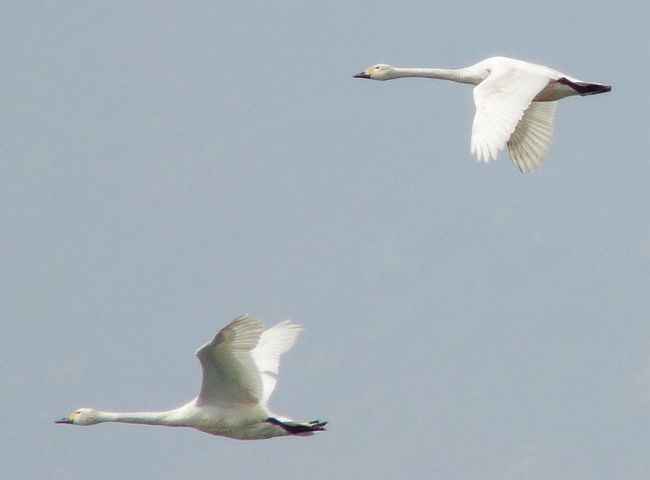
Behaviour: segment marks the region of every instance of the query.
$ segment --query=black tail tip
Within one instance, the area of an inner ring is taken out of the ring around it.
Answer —
[[[308,435],[316,431],[325,431],[324,426],[328,423],[318,420],[316,420],[304,423],[289,421],[281,421],[273,417],[268,417],[266,422],[276,425],[282,428],[291,435]]]
[[[325,421],[315,420],[310,422],[309,422],[312,427],[315,431],[323,431],[325,430],[325,426],[329,422]]]
[[[612,87],[607,85],[593,84],[575,84],[571,86],[582,96],[592,95],[596,94],[611,92]]]
[[[575,82],[563,77],[557,80],[559,84],[560,83],[568,86],[575,90],[579,95],[584,96],[590,95],[610,92],[612,88],[611,86],[594,83],[580,82]]]

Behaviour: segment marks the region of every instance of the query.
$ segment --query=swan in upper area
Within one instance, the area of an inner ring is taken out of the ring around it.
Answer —
[[[610,86],[578,80],[547,67],[506,57],[491,57],[467,68],[455,69],[421,68],[400,68],[385,64],[374,65],[353,77],[377,80],[388,80],[406,77],[419,77],[449,80],[474,85],[474,97],[476,112],[473,123],[471,141],[471,151],[480,161],[496,160],[498,151],[507,146],[512,160],[523,173],[541,169],[543,160],[548,150],[553,132],[553,123],[557,101],[568,96],[578,95],[582,96],[610,92]]]
[[[316,431],[323,431],[326,423],[317,420],[309,422],[295,421],[272,414],[267,407],[267,402],[276,384],[274,375],[278,373],[279,357],[293,346],[302,327],[285,320],[265,331],[262,322],[243,314],[230,322],[210,342],[198,349],[196,353],[202,367],[202,385],[198,397],[177,409],[159,412],[118,413],[101,411],[90,408],[80,408],[55,423],[61,423],[87,426],[103,422],[115,422],[195,428],[206,433],[239,439],[261,439],[290,435],[309,435]]]

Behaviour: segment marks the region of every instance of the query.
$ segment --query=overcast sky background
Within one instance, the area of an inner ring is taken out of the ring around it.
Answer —
[[[650,473],[649,179],[647,82],[650,10],[645,0],[617,3],[566,0],[541,2],[360,2],[6,2],[0,22],[2,276],[0,477],[15,479],[260,478],[642,480]],[[107,424],[83,428],[52,423],[81,405],[116,410],[164,410],[191,400],[198,392],[201,372],[193,352],[231,319],[246,311],[270,325],[288,317],[306,327],[294,349],[284,356],[271,409],[297,418],[329,420],[328,431],[311,437],[242,442],[183,429]],[[410,78],[384,83],[353,79],[352,75],[379,61],[401,66],[463,67],[495,54],[543,63],[580,79],[614,85],[610,94],[561,101],[554,139],[542,173],[522,176],[503,152],[495,163],[479,164],[470,154],[470,131],[474,110],[471,86]]]

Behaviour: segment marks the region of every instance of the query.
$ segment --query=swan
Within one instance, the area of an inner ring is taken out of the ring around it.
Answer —
[[[293,346],[302,328],[286,320],[266,330],[262,322],[247,315],[241,315],[222,328],[212,340],[197,350],[196,355],[202,367],[202,383],[199,395],[193,400],[177,409],[160,412],[121,413],[101,411],[90,408],[80,408],[54,423],[70,424],[86,426],[104,422],[113,422],[180,427],[191,427],[206,433],[244,440],[249,439],[263,439],[280,436],[295,435],[310,435],[317,431],[324,431],[326,423],[317,420],[308,422],[296,421],[270,413],[266,404],[274,389],[279,366],[279,357]]]
[[[450,80],[456,82],[475,85],[473,92],[476,107],[471,136],[471,153],[476,155],[478,160],[486,162],[497,158],[498,151],[507,146],[513,163],[523,172],[540,170],[545,156],[548,150],[553,132],[553,121],[558,100],[575,95],[583,96],[609,92],[612,86],[578,80],[550,68],[520,60],[504,57],[491,57],[466,68],[456,69],[424,68],[400,68],[385,64],[374,65],[353,77],[383,81],[407,77],[418,77]]]

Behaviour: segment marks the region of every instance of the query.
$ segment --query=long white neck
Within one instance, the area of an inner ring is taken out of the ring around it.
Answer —
[[[175,410],[160,412],[115,412],[95,411],[93,417],[99,422],[112,422],[138,424],[172,426],[185,426],[179,419]]]
[[[431,68],[415,68],[393,67],[391,74],[391,78],[417,77],[448,80],[461,83],[478,84],[483,79],[467,69],[453,69]]]

